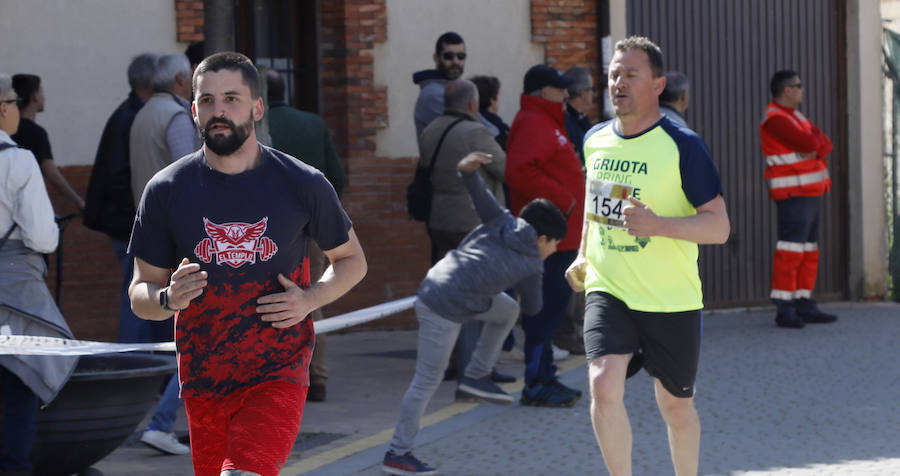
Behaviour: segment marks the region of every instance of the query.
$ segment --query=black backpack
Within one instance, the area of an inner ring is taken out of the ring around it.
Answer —
[[[439,140],[430,162],[427,167],[423,166],[421,158],[418,163],[415,172],[413,181],[407,187],[407,209],[411,220],[426,222],[429,220],[433,194],[433,189],[431,179],[436,159],[443,142],[452,127],[465,119],[460,118],[449,125],[444,131]]]

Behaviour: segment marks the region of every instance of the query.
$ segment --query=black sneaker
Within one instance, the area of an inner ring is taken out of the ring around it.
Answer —
[[[833,323],[838,319],[836,315],[830,314],[817,309],[816,311],[809,313],[799,314],[802,319],[805,323]]]
[[[832,323],[837,320],[837,316],[824,312],[820,309],[815,301],[807,298],[803,298],[795,300],[796,312],[805,323]]]
[[[425,476],[438,474],[437,469],[428,465],[414,457],[411,452],[401,455],[396,455],[391,450],[385,453],[382,466],[382,470],[389,474],[400,475],[416,475]]]
[[[460,380],[457,392],[457,396],[462,395],[468,398],[476,398],[485,400],[492,403],[505,404],[510,404],[514,402],[513,397],[504,391],[487,376],[480,379],[472,379],[464,376]]]
[[[777,313],[775,320],[777,326],[787,328],[792,328],[799,329],[805,327],[805,322],[797,313],[793,307],[782,307]]]
[[[522,391],[520,399],[520,404],[528,406],[561,407],[571,407],[579,400],[579,396],[567,390],[567,387],[550,384],[537,384],[529,387],[525,387]]]

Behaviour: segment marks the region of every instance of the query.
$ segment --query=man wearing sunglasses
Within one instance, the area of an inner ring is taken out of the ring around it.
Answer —
[[[419,71],[413,74],[413,82],[420,86],[421,90],[414,109],[414,119],[416,130],[416,137],[420,136],[425,127],[432,121],[444,113],[444,91],[447,83],[458,78],[463,74],[466,57],[465,45],[462,37],[454,32],[448,32],[441,35],[436,42],[434,55],[435,69],[428,69]]]
[[[770,80],[770,87],[773,99],[766,107],[760,129],[762,149],[766,159],[765,177],[771,198],[775,201],[777,212],[777,242],[774,254],[772,284],[770,297],[777,307],[776,325],[788,328],[802,328],[807,323],[830,323],[837,320],[836,316],[823,312],[811,298],[817,275],[818,259],[817,237],[821,197],[831,186],[825,158],[832,150],[832,144],[828,137],[804,115],[796,110],[803,100],[803,86],[799,76],[794,70],[777,71]]]

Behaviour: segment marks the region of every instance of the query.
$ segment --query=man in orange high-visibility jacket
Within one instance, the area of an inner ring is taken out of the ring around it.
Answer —
[[[774,254],[771,297],[777,307],[776,324],[781,327],[802,328],[807,323],[829,323],[837,320],[836,316],[823,312],[811,298],[816,279],[818,264],[818,248],[817,241],[821,196],[830,189],[831,184],[825,159],[832,149],[832,144],[828,137],[805,116],[795,109],[803,100],[803,90],[801,80],[797,73],[788,70],[776,72],[769,83],[773,99],[767,106],[760,128],[762,150],[766,158],[765,176],[770,195],[777,207],[777,226],[778,240]]]

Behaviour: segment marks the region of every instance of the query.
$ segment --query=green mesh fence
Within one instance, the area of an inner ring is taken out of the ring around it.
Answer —
[[[900,239],[900,190],[898,190],[898,149],[900,142],[898,136],[900,125],[900,34],[891,30],[884,29],[883,40],[884,51],[885,73],[892,84],[891,92],[892,97],[890,147],[889,153],[886,153],[886,167],[888,186],[887,208],[888,212],[889,275],[890,283],[890,292],[892,299],[900,301]]]

